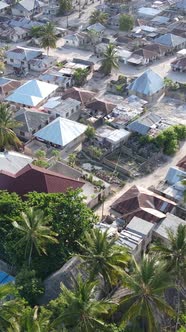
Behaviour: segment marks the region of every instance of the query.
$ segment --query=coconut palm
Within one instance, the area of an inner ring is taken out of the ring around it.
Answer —
[[[125,325],[129,322],[134,322],[139,319],[141,320],[144,326],[146,326],[146,331],[151,332],[160,331],[159,321],[159,317],[160,313],[172,316],[174,313],[173,309],[166,303],[163,296],[166,289],[171,286],[170,275],[166,271],[166,264],[158,260],[154,257],[144,256],[140,264],[137,263],[134,258],[133,265],[133,270],[130,275],[126,274],[124,275],[123,280],[124,286],[130,290],[126,296],[125,295],[121,301],[121,305],[125,305],[125,313],[124,313],[122,325]]]
[[[81,258],[84,260],[87,267],[90,272],[90,279],[95,280],[99,274],[104,278],[104,284],[106,289],[109,290],[111,286],[117,283],[119,275],[122,273],[124,268],[126,267],[130,257],[125,247],[115,245],[116,238],[109,239],[107,232],[102,233],[99,229],[95,228],[90,231],[90,233],[85,233],[85,244],[79,244],[81,248],[82,252]]]
[[[29,207],[26,212],[22,212],[21,219],[19,223],[17,221],[13,221],[13,226],[19,231],[22,236],[21,240],[16,244],[25,246],[25,257],[28,257],[28,265],[30,266],[34,247],[39,255],[42,253],[46,254],[46,250],[47,244],[52,243],[58,243],[57,238],[56,240],[57,233],[53,232],[48,225],[49,221],[48,217],[45,216],[43,211],[32,207]]]
[[[93,296],[93,292],[97,282],[89,282],[83,281],[81,277],[78,277],[76,282],[75,289],[71,290],[67,289],[63,284],[61,287],[62,293],[57,300],[52,301],[51,305],[54,313],[57,309],[57,317],[54,321],[53,325],[56,329],[63,324],[69,332],[88,332],[101,331],[105,325],[103,319],[102,321],[102,316],[108,315],[108,313],[112,312],[115,307],[113,303],[105,300],[97,301]]]
[[[102,60],[101,70],[105,75],[109,75],[114,67],[114,69],[118,69],[118,59],[117,52],[114,45],[110,44],[107,47],[106,51],[104,53],[104,58]]]
[[[9,107],[5,104],[1,103],[0,106],[0,149],[1,151],[10,147],[11,146],[18,148],[21,144],[20,140],[17,137],[13,130],[15,128],[19,127],[20,123],[19,123],[13,119],[13,114]]]
[[[92,24],[99,23],[103,25],[107,23],[108,18],[108,14],[100,11],[101,10],[94,10],[91,15],[90,18],[90,24]]]
[[[177,296],[178,300],[177,307],[177,325],[178,327],[180,312],[180,294],[182,286],[186,281],[186,225],[184,225],[180,224],[177,229],[176,233],[174,233],[172,229],[167,229],[168,239],[168,243],[160,242],[156,244],[152,247],[152,250],[159,253],[161,259],[165,261],[167,264],[167,271],[169,272],[173,272],[173,276],[175,277],[175,286],[178,290],[178,294]]]
[[[19,318],[13,317],[11,320],[11,325],[7,330],[7,332],[52,332],[53,330],[50,325],[50,319],[48,311],[43,312],[37,307],[32,308],[28,307],[26,307],[22,312],[22,313]]]
[[[57,38],[56,34],[55,27],[52,22],[48,22],[41,30],[40,34],[41,42],[41,47],[43,47],[47,52],[47,56],[49,53],[49,49],[51,48],[55,49],[56,47]]]
[[[12,316],[17,316],[19,311],[18,308],[18,302],[17,304],[15,300],[8,300],[9,297],[15,294],[15,289],[13,285],[11,284],[8,284],[4,285],[0,285],[0,331],[6,331],[7,328],[11,326],[11,324],[10,320]]]

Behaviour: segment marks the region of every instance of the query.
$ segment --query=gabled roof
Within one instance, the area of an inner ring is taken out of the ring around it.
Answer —
[[[146,71],[133,82],[130,84],[129,89],[130,90],[134,92],[142,94],[148,96],[150,96],[154,94],[158,91],[162,89],[164,86],[164,82],[161,76],[156,73],[150,69],[149,69]]]
[[[182,10],[186,10],[186,0],[178,0],[176,4],[176,6],[177,8]]]
[[[10,96],[6,98],[7,101],[26,105],[27,106],[36,106],[40,103],[58,88],[58,86],[53,84],[51,84],[37,80],[30,80],[21,86],[13,92]]]
[[[0,10],[10,7],[10,4],[6,3],[7,2],[3,0],[1,1],[0,2]]]
[[[186,154],[177,164],[176,166],[180,168],[185,170],[186,172]]]
[[[11,78],[0,77],[0,93],[8,93],[21,85],[21,82],[17,80],[9,79]]]
[[[159,121],[160,123],[161,117],[153,113],[151,113],[144,116],[145,117],[140,118],[133,122],[129,124],[127,128],[132,131],[143,135],[147,134],[150,129],[154,127]]]
[[[95,95],[95,93],[91,91],[74,87],[73,88],[67,89],[64,93],[62,97],[64,99],[70,98],[75,99],[81,102],[83,106],[84,105],[85,105],[93,99]]]
[[[108,101],[97,99],[99,98],[95,98],[94,100],[87,104],[87,108],[88,108],[94,111],[101,112],[107,114],[111,113],[112,111],[116,106],[116,105]]]
[[[28,164],[32,162],[33,160],[32,158],[24,154],[19,153],[14,151],[9,151],[5,152],[0,152],[0,171],[9,172],[13,174],[17,173],[20,170]]]
[[[42,51],[37,49],[34,49],[18,46],[15,48],[11,49],[6,52],[6,56],[9,58],[17,60],[24,60],[29,61],[41,55],[42,53]]]
[[[65,146],[77,138],[84,133],[87,127],[88,126],[86,126],[82,124],[65,118],[59,117],[53,121],[45,127],[40,130],[36,133],[35,132],[34,136],[45,141],[53,143],[63,147]]]
[[[158,54],[162,54],[160,53],[168,51],[168,47],[164,45],[156,43],[152,43],[154,44],[148,44],[143,47],[144,50],[148,50],[152,52],[154,52]]]
[[[134,55],[138,55],[143,57],[145,59],[150,59],[157,55],[157,52],[153,50],[142,48],[143,49],[139,49],[133,52],[131,56],[133,57]]]
[[[170,213],[169,212],[166,216],[166,218],[158,224],[157,228],[154,231],[154,235],[160,237],[161,239],[168,240],[168,237],[167,230],[172,230],[174,234],[175,234],[179,225],[182,224],[186,226],[186,221]]]
[[[91,25],[86,29],[89,31],[96,31],[94,32],[99,33],[105,30],[105,28],[102,24],[98,22],[99,23],[96,23],[92,25]]]
[[[43,5],[42,2],[41,2],[37,0],[23,0],[19,1],[19,2],[15,4],[13,8],[18,8],[22,7],[28,11],[29,12],[33,10],[33,9]]]
[[[44,127],[48,122],[50,118],[50,115],[48,114],[37,111],[27,109],[23,109],[15,114],[15,120],[21,123],[21,124],[18,129],[21,131],[27,132],[31,132],[34,130],[38,130],[39,126]]]
[[[185,42],[186,42],[186,39],[176,35],[170,33],[166,33],[168,34],[165,34],[159,37],[154,40],[156,44],[157,43],[162,44],[166,46],[173,47],[175,47]]]
[[[176,204],[170,200],[155,193],[147,189],[134,185],[118,199],[112,204],[111,209],[122,215],[125,220],[129,221],[135,216],[144,219],[148,221],[155,222],[165,217],[165,213],[171,211]]]
[[[71,178],[66,177],[58,173],[53,172],[46,169],[42,168],[29,164],[17,173],[13,174],[1,171],[0,174],[0,189],[7,190],[10,192],[16,192],[17,194],[22,196],[30,192],[37,191],[35,192],[56,193],[62,193],[66,192],[70,188],[76,189],[82,187],[84,183],[83,181],[75,180]]]

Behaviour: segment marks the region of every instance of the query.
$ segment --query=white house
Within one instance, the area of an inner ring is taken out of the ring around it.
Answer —
[[[66,98],[68,99],[63,100],[59,97],[52,97],[42,106],[46,112],[47,111],[50,114],[56,116],[54,117],[58,117],[60,116],[64,118],[70,119],[75,121],[79,119],[80,114],[81,110],[81,102],[71,98]]]

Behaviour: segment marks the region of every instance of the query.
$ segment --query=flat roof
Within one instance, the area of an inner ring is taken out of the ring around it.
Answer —
[[[154,231],[154,233],[162,238],[169,240],[168,239],[167,229],[172,230],[175,234],[177,230],[177,229],[180,224],[186,225],[186,221],[170,213],[167,213],[166,217],[162,222],[158,224],[157,228]]]

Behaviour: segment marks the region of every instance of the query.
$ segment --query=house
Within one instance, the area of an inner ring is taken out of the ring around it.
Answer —
[[[134,256],[137,261],[139,261],[142,256],[143,253],[145,253],[148,246],[151,243],[153,230],[155,226],[154,224],[138,217],[134,216],[130,222],[128,224],[125,229],[120,232],[118,240],[117,239],[116,244],[124,246],[128,248],[129,252]]]
[[[21,82],[17,80],[12,79],[4,77],[0,77],[0,100],[4,100],[10,93],[21,85]]]
[[[156,226],[154,230],[153,231],[153,236],[154,238],[162,241],[168,244],[169,243],[169,239],[168,235],[167,230],[172,231],[175,235],[179,225],[181,225],[181,224],[186,226],[186,221],[170,213],[167,213],[166,217],[158,224]]]
[[[138,119],[131,123],[127,126],[128,130],[135,132],[141,135],[147,135],[151,129],[156,129],[158,125],[161,121],[161,117],[153,113],[150,113]]]
[[[160,15],[156,16],[151,20],[151,23],[153,23],[153,25],[159,25],[157,26],[167,25],[170,20],[170,18],[166,16],[158,16]]]
[[[102,146],[107,147],[112,150],[115,149],[127,141],[131,134],[130,132],[124,129],[116,129],[106,125],[103,126],[101,126],[98,130],[97,128],[95,138]]]
[[[165,181],[170,185],[175,185],[175,184],[180,182],[184,179],[186,178],[186,170],[183,168],[178,167],[180,166],[171,166],[169,169],[165,178]]]
[[[70,35],[68,35],[63,38],[65,42],[65,46],[73,47],[78,48],[78,47],[82,47],[90,43],[90,36],[85,32],[78,32]]]
[[[31,164],[28,164],[18,172],[14,174],[4,171],[0,171],[0,190],[6,190],[9,192],[16,192],[18,195],[23,196],[30,192],[35,191],[41,193],[64,193],[70,188],[74,189],[81,188],[85,182],[68,178],[62,175],[43,168],[41,168]]]
[[[167,46],[155,43],[150,43],[152,44],[148,44],[143,47],[144,50],[147,50],[153,52],[155,55],[156,53],[156,59],[159,58],[163,57],[169,53],[169,48]]]
[[[33,135],[37,138],[37,139],[45,142],[57,147],[66,151],[68,151],[76,146],[81,144],[84,139],[84,132],[85,132],[87,128],[88,127],[82,124],[65,118],[59,117],[57,117],[57,118],[45,127],[40,130]]]
[[[31,60],[29,64],[30,70],[36,71],[39,72],[45,71],[47,69],[51,67],[55,64],[56,64],[57,59],[58,58],[54,56],[50,56],[42,54],[38,57]]]
[[[45,104],[41,107],[50,114],[55,117],[59,117],[70,119],[76,121],[79,119],[81,112],[81,102],[77,100],[70,98],[68,98],[64,100],[61,99],[61,97],[53,97],[49,99],[46,104]]]
[[[181,11],[179,12],[183,14],[186,13],[186,0],[179,0],[176,2],[176,6],[177,10]]]
[[[117,47],[117,54],[118,58],[121,63],[127,64],[128,60],[130,57],[132,53],[132,52],[129,51],[120,47]]]
[[[69,89],[68,89],[63,93],[62,98],[63,99],[71,98],[80,101],[82,106],[86,106],[88,103],[92,101],[95,96],[95,93],[91,91],[79,88],[74,87]]]
[[[135,95],[150,102],[156,101],[163,95],[164,91],[164,81],[162,77],[161,76],[150,69],[146,71],[132,82],[129,86],[128,89],[130,94]]]
[[[2,15],[6,14],[8,9],[10,8],[10,4],[4,0],[1,0],[0,3],[0,15]]]
[[[50,69],[46,71],[39,76],[39,80],[49,83],[58,85],[61,88],[66,89],[72,87],[73,83],[73,78],[71,74],[65,74],[59,71],[52,69]]]
[[[1,23],[0,27],[0,31],[1,39],[8,42],[17,42],[24,39],[28,37],[29,34],[27,30],[20,27],[10,27],[9,24],[5,23]]]
[[[176,205],[176,203],[147,189],[134,185],[127,191],[118,199],[111,205],[111,214],[121,217],[128,222],[135,216],[143,219],[147,221],[155,223],[159,221],[164,218],[167,212],[172,212]]]
[[[14,151],[3,151],[5,152],[0,152],[0,172],[7,172],[12,174],[16,174],[18,172],[27,165],[31,163],[33,160],[32,158],[24,154],[19,153]]]
[[[146,65],[153,61],[157,59],[158,55],[156,52],[143,48],[141,49],[139,49],[133,52],[132,53],[130,57],[128,58],[127,62],[137,65]]]
[[[156,16],[160,15],[160,14],[162,11],[162,9],[157,9],[150,7],[140,7],[138,10],[138,16],[148,19],[151,19]]]
[[[59,87],[56,85],[47,83],[36,80],[30,80],[25,83],[18,88],[10,95],[6,98],[6,101],[13,103],[17,105],[17,107],[26,106],[31,108],[32,107],[38,107],[45,103],[56,91]]]
[[[171,67],[173,71],[185,72],[186,70],[186,56],[184,57],[182,57],[177,59],[172,62],[171,63]]]
[[[15,16],[31,17],[38,14],[42,12],[42,10],[45,5],[43,2],[36,0],[22,0],[16,3],[11,7],[12,15]]]
[[[92,71],[94,64],[93,62],[87,60],[75,58],[71,61],[65,62],[62,67],[59,71],[60,74],[67,75],[73,77],[73,76],[77,69],[87,70],[88,74],[89,73]]]
[[[20,123],[20,126],[14,129],[14,131],[18,137],[19,137],[25,141],[30,140],[33,136],[34,133],[45,126],[50,122],[51,118],[52,117],[48,114],[33,110],[27,109],[22,109],[19,111],[15,113],[14,119]]]
[[[102,99],[95,98],[95,99],[88,103],[87,104],[86,106],[89,111],[89,113],[91,116],[95,116],[100,115],[103,117],[103,116],[107,115],[112,112],[112,110],[117,106],[111,102],[104,100],[100,100]]]
[[[171,52],[171,50],[173,51],[183,49],[186,45],[186,39],[179,36],[175,35],[171,33],[167,33],[167,34],[162,35],[154,40],[156,44],[157,43],[164,45],[168,47]]]
[[[80,275],[85,279],[87,278],[87,274],[83,268],[82,270],[82,264],[83,260],[77,256],[73,256],[75,257],[70,258],[61,268],[46,279],[44,281],[44,285],[45,291],[44,295],[40,298],[39,302],[41,305],[46,304],[50,301],[56,298],[60,295],[61,291],[61,284],[65,285],[68,289],[73,289],[75,286],[78,275]]]
[[[28,48],[18,46],[5,52],[7,64],[15,68],[21,68],[27,70],[31,69],[30,68],[30,61],[42,55],[42,51],[40,50],[39,50]]]
[[[105,28],[102,24],[98,22],[98,23],[93,24],[87,27],[87,31],[92,32],[99,35],[100,34],[102,34],[104,32]]]

